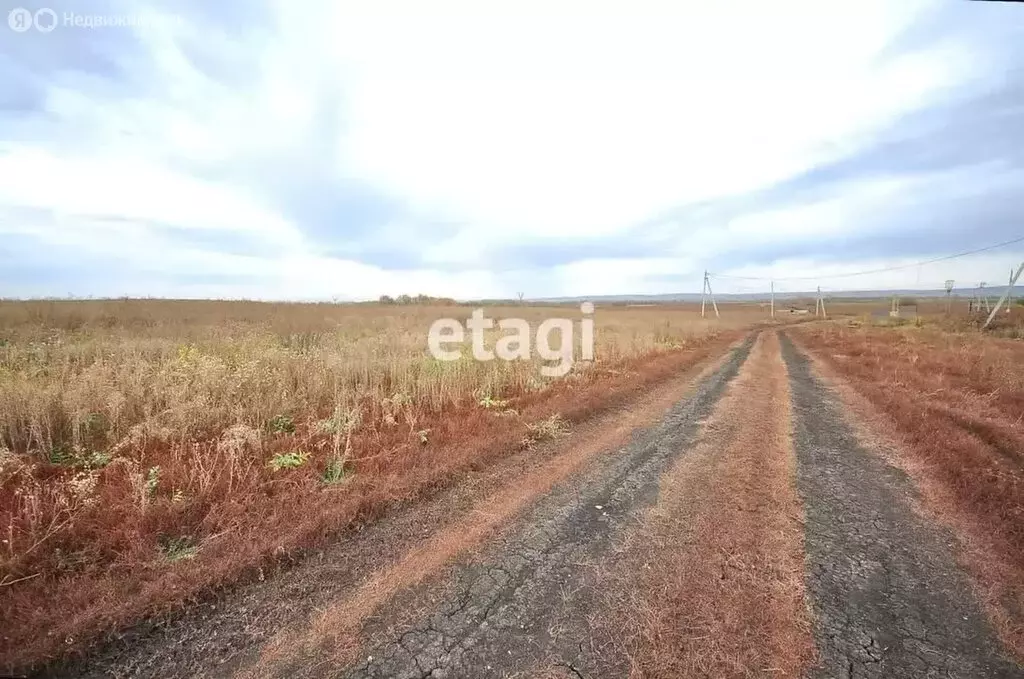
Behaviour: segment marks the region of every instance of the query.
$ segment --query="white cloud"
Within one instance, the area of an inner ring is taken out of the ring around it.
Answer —
[[[952,40],[893,59],[878,60],[879,53],[916,20],[926,3],[870,0],[838,6],[809,1],[704,3],[522,2],[500,8],[466,0],[315,3],[271,2],[269,25],[222,30],[189,16],[140,31],[141,54],[120,54],[114,60],[140,88],[110,87],[63,64],[46,79],[44,109],[0,132],[0,208],[51,210],[55,219],[7,220],[0,232],[31,236],[49,244],[131,262],[139,270],[207,272],[247,277],[248,282],[209,290],[248,290],[248,296],[357,297],[416,292],[472,297],[507,295],[528,288],[531,296],[660,291],[671,276],[698,276],[705,260],[741,244],[769,246],[829,234],[838,239],[864,228],[864,219],[892,207],[919,179],[897,176],[852,184],[842,195],[740,215],[730,223],[699,223],[677,238],[654,238],[650,257],[593,257],[543,270],[515,262],[516,270],[484,270],[512,246],[601,237],[614,244],[638,225],[680,205],[755,191],[848,152],[903,114],[946,95],[945,86],[963,81],[982,64],[972,42]],[[364,223],[359,213],[316,214],[316,205],[355,186],[380,194],[404,206],[400,213]],[[157,224],[238,242],[236,249],[174,241]],[[418,262],[399,272],[363,260],[379,250],[412,252]],[[231,78],[224,81],[203,69],[188,45],[230,62]],[[335,226],[331,234],[313,233],[309,218]],[[315,180],[318,195],[285,194]],[[927,187],[955,187],[957,182],[928,178]],[[665,237],[680,228],[670,223],[657,227]]]
[[[265,241],[285,250],[302,250],[302,233],[295,226],[227,188],[196,180],[154,164],[126,157],[58,157],[47,151],[35,149],[18,149],[0,157],[0,204],[8,206],[47,209],[62,217],[112,217],[128,222],[138,222],[137,229],[145,229],[148,221],[185,229],[218,230],[243,233],[248,237]],[[1,231],[17,226],[0,226]]]
[[[396,21],[393,14],[336,14],[337,49],[350,96],[349,136],[345,150],[356,172],[425,209],[445,211],[474,226],[514,229],[522,237],[558,237],[615,233],[678,203],[751,190],[803,170],[830,152],[828,144],[840,136],[865,132],[912,108],[946,81],[961,55],[955,51],[904,60],[881,69],[872,61],[881,47],[913,17],[912,4],[893,11],[891,3],[859,3],[841,8],[812,3],[714,7],[663,3],[609,11],[606,6],[557,5],[553,11],[521,6],[497,16],[456,3],[450,9]]]

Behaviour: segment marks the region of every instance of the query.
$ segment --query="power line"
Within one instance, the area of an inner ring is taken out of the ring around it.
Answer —
[[[1024,241],[1024,235],[1017,238],[989,246],[923,261],[876,269],[841,274],[793,277],[762,277],[707,273],[709,277],[724,279],[766,281],[784,281],[813,280],[854,277],[864,275],[874,274],[916,267],[984,252]]]

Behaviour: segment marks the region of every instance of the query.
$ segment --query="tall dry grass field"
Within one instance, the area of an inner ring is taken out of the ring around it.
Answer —
[[[729,308],[723,321],[702,320],[694,307],[606,307],[595,312],[596,362],[575,364],[571,373],[557,380],[541,377],[539,360],[477,362],[466,348],[462,361],[438,362],[426,352],[426,331],[437,317],[469,318],[471,306],[396,306],[194,301],[113,300],[0,302],[0,602],[0,656],[13,666],[42,662],[82,647],[99,633],[172,607],[212,586],[236,580],[276,556],[309,545],[399,502],[442,485],[458,472],[573,421],[709,355],[736,336],[733,331],[765,318],[759,306]],[[578,306],[486,308],[488,318],[522,317],[534,326],[547,317],[581,318]]]

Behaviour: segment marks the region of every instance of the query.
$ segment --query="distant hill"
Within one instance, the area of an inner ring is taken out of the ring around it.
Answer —
[[[579,303],[586,301],[614,304],[629,303],[658,303],[701,302],[701,293],[666,293],[664,294],[635,294],[537,298],[523,300],[528,302],[558,304]],[[930,298],[941,298],[946,296],[945,289],[937,290],[888,289],[886,290],[861,290],[831,291],[823,293],[827,300],[853,300],[886,299],[896,295],[903,297]],[[758,293],[728,294],[714,294],[717,302],[758,302],[770,300],[770,293]],[[800,292],[776,292],[775,301],[809,298],[813,299],[817,293],[812,290]],[[992,286],[985,288],[988,298],[997,298],[1003,294],[1008,286]],[[974,288],[953,289],[952,297],[969,298],[974,296]],[[1015,285],[1014,296],[1024,296],[1024,287]],[[513,300],[483,300],[490,303],[510,302]]]

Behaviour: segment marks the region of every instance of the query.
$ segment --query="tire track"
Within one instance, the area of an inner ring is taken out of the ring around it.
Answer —
[[[952,538],[914,513],[909,499],[916,493],[907,477],[864,448],[843,418],[841,403],[812,372],[808,359],[782,334],[783,355],[789,370],[794,412],[798,486],[806,512],[807,586],[816,617],[814,630],[821,660],[811,676],[833,678],[878,677],[1023,677],[1024,672],[1005,655],[974,596],[967,576],[957,567],[951,549]]]
[[[620,669],[612,655],[601,675],[675,679],[679,677],[800,677],[813,660],[814,647],[805,590],[802,510],[795,486],[795,456],[792,443],[789,381],[775,332],[764,332],[758,339],[745,366],[708,419],[695,446],[677,459],[663,477],[657,505],[645,512],[600,581],[607,603],[603,633],[609,645],[630,661]]]
[[[365,625],[364,634],[370,640],[355,667],[332,660],[332,649],[326,646],[275,659],[255,671],[262,676],[328,676],[401,678],[513,676],[529,670],[541,661],[564,668],[570,676],[589,676],[596,670],[596,649],[590,648],[588,612],[596,610],[597,595],[586,581],[591,565],[608,550],[636,510],[654,503],[661,475],[675,457],[687,448],[748,355],[754,340],[752,335],[655,426],[635,431],[630,442],[554,488],[504,531],[477,560],[458,566],[444,582],[421,586],[396,598]],[[428,611],[414,620],[401,617],[407,611]]]
[[[354,660],[363,623],[379,608],[394,607],[392,595],[441,578],[454,563],[466,558],[558,483],[575,474],[601,456],[626,444],[634,430],[652,425],[727,361],[737,343],[729,337],[643,391],[574,426],[569,437],[555,439],[481,464],[427,498],[393,506],[384,517],[346,532],[339,539],[288,563],[273,564],[248,581],[187,608],[125,630],[88,655],[56,664],[39,676],[197,677],[270,674],[283,656],[309,660],[305,674],[319,676],[315,662],[334,668]]]

